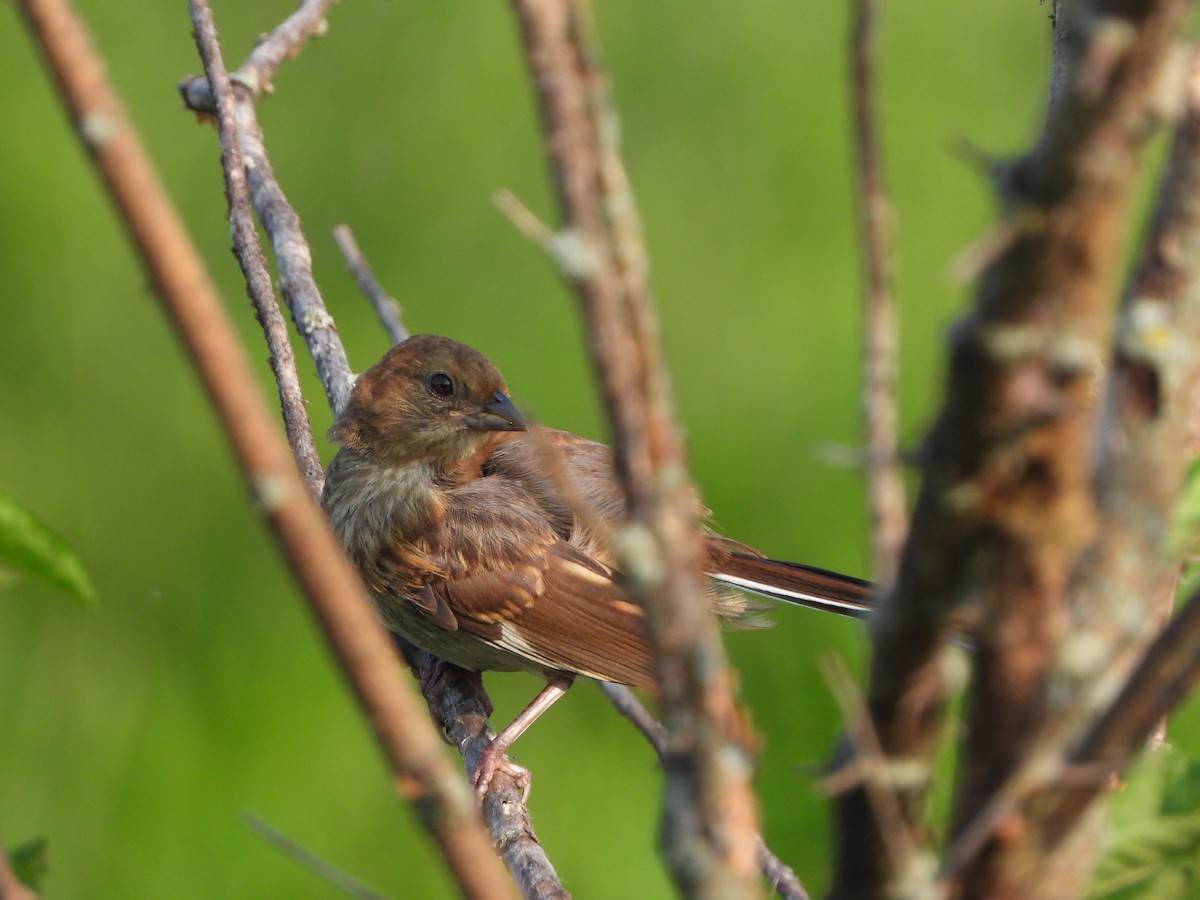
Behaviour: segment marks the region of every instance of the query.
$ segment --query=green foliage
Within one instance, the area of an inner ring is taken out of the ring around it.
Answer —
[[[38,837],[28,841],[9,852],[9,861],[13,872],[23,884],[35,890],[41,890],[43,880],[48,872],[48,843],[44,837]]]
[[[83,604],[95,603],[95,590],[81,562],[65,542],[8,494],[0,490],[0,574],[6,570],[20,572],[39,578],[61,589]]]
[[[1166,746],[1150,752],[1130,771],[1122,788],[1113,798],[1110,811],[1112,829],[1108,846],[1095,872],[1089,896],[1091,900],[1174,900],[1195,895],[1200,886],[1200,760]]]

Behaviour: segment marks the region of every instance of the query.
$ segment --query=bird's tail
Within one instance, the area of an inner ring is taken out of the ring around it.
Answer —
[[[710,573],[710,577],[723,584],[773,599],[859,619],[866,619],[872,611],[871,599],[875,586],[870,582],[808,565],[778,561],[735,551],[720,561],[719,570]]]

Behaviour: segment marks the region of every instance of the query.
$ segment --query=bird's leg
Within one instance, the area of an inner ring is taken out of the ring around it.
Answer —
[[[524,732],[531,725],[562,696],[573,683],[574,676],[563,673],[551,677],[546,685],[522,712],[494,738],[481,755],[472,772],[472,780],[477,796],[482,799],[506,751]],[[528,796],[530,775],[529,771],[513,766],[525,775],[524,793]]]

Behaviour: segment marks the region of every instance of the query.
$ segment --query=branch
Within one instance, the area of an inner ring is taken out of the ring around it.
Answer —
[[[908,528],[897,434],[896,390],[898,358],[895,299],[892,288],[893,266],[892,254],[894,215],[885,180],[876,104],[875,65],[880,0],[853,0],[854,20],[851,39],[852,96],[858,183],[858,211],[864,270],[863,367],[865,459],[875,581],[885,584],[893,582]]]
[[[1181,19],[1182,0],[1137,4],[1073,1],[1057,22],[1068,31],[1060,44],[1070,53],[1054,110],[1036,147],[1009,169],[1002,185],[1004,205],[1014,226],[1010,241],[983,271],[974,308],[955,330],[945,405],[928,439],[923,458],[924,478],[897,583],[877,614],[868,704],[889,770],[930,772],[945,694],[941,671],[942,625],[955,606],[970,602],[980,609],[971,710],[955,828],[965,827],[1019,764],[1045,719],[1047,678],[1066,624],[1064,593],[1079,556],[1095,528],[1089,462],[1099,367],[1109,332],[1108,298],[1113,291],[1123,224],[1149,116],[1148,99]],[[929,849],[923,811],[926,782],[897,787],[915,857],[891,861],[882,852],[881,823],[861,787],[838,802],[838,862],[833,894],[842,897],[878,897]],[[1001,848],[992,845],[966,877],[979,894],[1025,895],[1028,888]]]
[[[328,27],[325,15],[336,0],[302,0],[295,12],[271,32],[260,39],[247,59],[238,70],[230,75],[230,80],[246,89],[254,100],[274,92],[273,79],[283,62],[299,53],[304,43],[311,38],[324,36]],[[213,92],[206,79],[197,79],[189,88],[188,104],[198,112],[214,112],[216,108]]]
[[[577,290],[587,330],[589,349],[612,430],[617,471],[628,499],[628,520],[613,545],[632,596],[646,607],[648,635],[655,653],[669,743],[664,763],[667,779],[662,839],[677,884],[686,896],[752,896],[756,891],[756,806],[749,782],[752,755],[749,730],[736,703],[713,615],[702,594],[697,518],[667,379],[661,364],[657,322],[647,282],[641,226],[617,145],[618,126],[608,93],[608,78],[600,67],[586,0],[513,0],[543,124],[544,138],[564,226],[554,242],[563,272]]]
[[[55,78],[65,104],[131,234],[134,243],[202,379],[230,441],[248,487],[278,539],[390,763],[399,790],[409,800],[444,853],[465,894],[481,897],[510,896],[464,781],[447,762],[420,703],[396,676],[394,655],[357,578],[317,508],[257,386],[252,367],[201,260],[127,118],[81,21],[65,0],[24,0],[20,6]]]
[[[362,294],[370,301],[378,316],[385,332],[395,345],[409,337],[409,332],[402,323],[399,303],[387,294],[376,278],[372,269],[358,245],[349,226],[343,224],[334,228],[333,236]]]
[[[1200,591],[1191,596],[1179,613],[1154,641],[1109,707],[1079,743],[1069,760],[1069,767],[1089,773],[1088,778],[1074,779],[1043,796],[1039,807],[1048,841],[1052,847],[1062,843],[1088,807],[1109,785],[1113,774],[1121,771],[1144,744],[1161,719],[1176,708],[1200,679]]]
[[[628,686],[600,681],[600,687],[617,711],[631,722],[646,739],[662,762],[665,758],[667,750],[667,737],[665,728],[647,711]],[[785,864],[768,846],[760,834],[756,839],[758,862],[760,870],[774,891],[786,900],[808,900],[809,895],[793,869]]]
[[[205,79],[186,79],[183,86],[184,98],[192,98],[197,84],[214,93],[231,203],[241,208],[238,217],[249,221],[251,200],[272,241],[281,273],[282,292],[309,347],[335,413],[345,403],[353,381],[341,342],[311,274],[311,255],[297,216],[275,179],[268,160],[249,91],[225,75],[215,31],[205,4],[198,3],[193,15],[202,14],[205,21],[196,23],[197,38],[202,48],[207,75]],[[536,838],[524,804],[523,790],[510,775],[497,776],[491,784],[483,806],[490,830],[510,870],[528,897],[564,897],[555,872]],[[441,675],[435,714],[465,755],[468,772],[475,765],[467,752],[468,746],[485,745],[495,736],[486,718],[492,707],[478,675],[447,667],[428,654],[406,644],[404,654],[420,675],[422,685],[432,684],[435,670]],[[234,233],[253,243],[239,250],[239,258],[265,263],[254,228]],[[234,190],[247,177],[253,193]],[[264,270],[255,277],[268,278]],[[494,890],[503,890],[496,881]]]
[[[269,269],[257,232],[249,205],[245,163],[240,144],[230,132],[232,117],[232,94],[223,87],[223,94],[214,105],[222,138],[222,166],[226,179],[226,189],[234,251],[247,284],[247,289],[267,344],[271,368],[277,385],[288,441],[305,481],[315,497],[319,497],[325,474],[316,446],[301,387],[290,337],[276,298]],[[229,82],[222,68],[223,85]]]
[[[1074,710],[1060,705],[1051,714],[1057,722],[1069,717],[1076,735],[1109,706],[1096,729],[1146,738],[1153,730],[1143,719],[1169,698],[1139,695],[1137,679],[1155,676],[1144,672],[1127,685],[1124,681],[1171,614],[1181,562],[1179,550],[1171,547],[1171,512],[1183,486],[1195,424],[1194,405],[1200,374],[1200,236],[1200,74],[1194,51],[1190,57],[1192,79],[1184,116],[1178,125],[1139,263],[1124,296],[1114,342],[1113,361],[1097,450],[1099,534],[1075,575],[1070,596],[1072,618],[1070,638],[1062,653],[1051,697],[1074,698]],[[1032,839],[1056,847],[1079,822],[1086,803],[1073,801],[1070,816],[1058,809],[1048,812],[1040,799],[1026,810]],[[1125,742],[1115,754],[1110,743],[1089,737],[1077,755],[1080,763],[1105,765],[1128,757],[1136,747]],[[1184,94],[1177,79],[1168,79],[1162,87],[1173,96]],[[1162,649],[1168,671],[1181,665]],[[1120,689],[1125,699],[1108,706]]]

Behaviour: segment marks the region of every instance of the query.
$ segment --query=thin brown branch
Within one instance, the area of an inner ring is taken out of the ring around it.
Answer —
[[[663,727],[637,698],[628,686],[613,683],[599,682],[601,689],[618,713],[628,719],[645,738],[661,761],[664,760],[667,750],[667,734]]]
[[[916,857],[911,835],[906,828],[897,789],[913,776],[898,768],[889,772],[890,761],[886,758],[853,678],[841,658],[831,656],[821,659],[821,670],[846,724],[849,752],[837,761],[827,783],[861,785],[866,792],[875,819],[881,823],[882,849],[889,857],[884,862],[885,867],[899,871],[899,862],[911,867]],[[927,887],[912,884],[913,871],[904,873],[906,886],[916,895],[929,894]],[[928,780],[928,773],[920,772],[919,780]]]
[[[1002,183],[1004,206],[1021,226],[983,272],[974,308],[955,330],[945,405],[924,447],[924,478],[898,580],[878,612],[868,704],[889,768],[906,765],[930,771],[945,694],[939,659],[945,619],[958,604],[970,602],[980,608],[969,723],[955,827],[964,827],[1012,775],[1045,721],[1048,676],[1067,622],[1064,595],[1078,558],[1095,531],[1090,460],[1099,375],[1110,328],[1109,300],[1115,289],[1119,244],[1150,115],[1150,98],[1182,16],[1183,0],[1135,4],[1074,0],[1058,6],[1067,60],[1059,93],[1038,145],[1009,169]],[[882,854],[883,827],[863,787],[838,802],[839,847],[834,897],[878,897],[911,863]],[[1022,843],[986,847],[966,876],[976,895],[1029,895],[1030,887],[1010,851]],[[929,849],[923,818],[926,784],[913,784],[900,791],[902,817],[916,855]]]
[[[245,205],[244,216],[248,219],[250,198],[272,240],[282,277],[284,295],[313,356],[335,412],[343,406],[352,380],[342,345],[312,276],[310,252],[297,216],[273,176],[248,90],[230,80],[224,72],[210,14],[204,28],[197,24],[197,35],[205,49],[206,77],[203,84],[212,86],[226,164],[232,163],[243,149],[249,162],[237,173],[226,172],[232,184],[240,183],[237,174],[245,173],[253,190],[250,197],[230,191],[231,200]],[[526,896],[554,898],[565,896],[548,859],[538,844],[524,806],[524,795],[511,778],[493,779],[484,806],[489,827],[505,861]],[[431,656],[409,647],[405,654],[422,676],[422,685],[434,683],[428,675],[435,670],[442,674],[435,712],[465,754],[468,743],[487,743],[493,735],[485,715],[492,708],[478,675],[444,668]],[[263,260],[261,248],[241,251],[240,258]],[[257,245],[257,233],[251,228],[245,236]],[[195,78],[185,82],[185,96],[189,96],[188,86],[197,83]],[[467,758],[467,771],[474,767]]]
[[[81,21],[66,0],[24,0],[20,6],[55,78],[67,109],[126,225],[169,315],[198,371],[230,441],[248,487],[273,530],[393,769],[398,790],[410,801],[444,853],[464,892],[477,897],[511,896],[511,887],[495,859],[467,787],[442,754],[439,737],[429,724],[420,701],[397,678],[395,656],[357,578],[326,525],[259,390],[253,370],[203,264],[107,78],[106,72]]]
[[[343,224],[335,227],[333,236],[360,291],[371,303],[376,312],[382,326],[394,345],[406,339],[410,335],[402,322],[400,304],[387,293],[377,279],[369,263],[360,248],[349,226]]]
[[[853,20],[851,40],[852,101],[858,184],[858,212],[864,271],[863,351],[865,463],[875,581],[885,584],[893,582],[908,528],[897,431],[898,339],[893,281],[894,213],[885,180],[875,75],[881,0],[852,0]]]
[[[354,900],[391,900],[387,896],[368,887],[344,871],[333,865],[283,833],[266,821],[251,813],[243,813],[243,820],[248,827],[274,848],[334,888],[341,894]]]
[[[546,148],[564,225],[556,243],[560,264],[579,294],[592,359],[612,429],[617,470],[628,498],[629,520],[614,545],[632,595],[647,608],[647,630],[655,652],[668,736],[666,797],[662,830],[667,859],[683,894],[738,897],[756,894],[756,806],[749,782],[752,755],[749,730],[736,703],[716,626],[701,589],[697,519],[666,375],[662,369],[657,324],[648,286],[640,223],[617,145],[618,128],[608,93],[608,80],[598,61],[589,8],[585,0],[513,0],[543,124]]]
[[[665,729],[650,713],[627,686],[610,683],[600,683],[600,687],[618,712],[629,720],[647,740],[662,761],[667,753],[667,737]],[[786,900],[808,900],[809,895],[796,873],[773,852],[760,835],[756,840],[759,868],[773,890]]]

